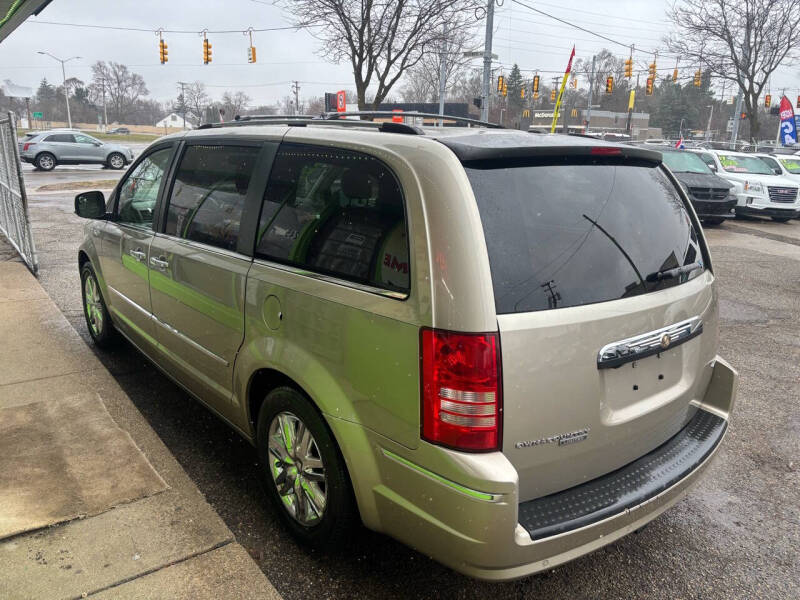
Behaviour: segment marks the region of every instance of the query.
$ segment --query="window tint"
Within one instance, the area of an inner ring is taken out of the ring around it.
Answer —
[[[45,141],[50,142],[57,142],[74,143],[75,141],[73,134],[54,134],[47,137]]]
[[[284,144],[276,157],[265,196],[259,225],[256,252],[259,256],[360,283],[392,290],[409,290],[409,253],[402,192],[396,178],[378,159],[359,153],[337,149]]]
[[[710,154],[704,153],[700,155],[703,161],[710,167],[716,167],[716,164],[713,157]]]
[[[207,146],[188,146],[182,157],[171,192],[164,233],[230,250],[236,250],[242,213],[251,177],[261,147]]]
[[[509,168],[466,168],[477,202],[484,230],[489,256],[497,313],[526,312],[596,303],[647,293],[680,284],[702,272],[697,269],[687,276],[648,282],[648,276],[659,271],[702,261],[697,236],[685,207],[674,187],[661,169],[653,166],[589,162],[585,164],[542,164]]]
[[[146,157],[136,166],[123,183],[120,188],[118,204],[118,220],[124,223],[151,226],[153,219],[153,214],[160,186],[172,152],[172,148],[166,148],[156,151]]]

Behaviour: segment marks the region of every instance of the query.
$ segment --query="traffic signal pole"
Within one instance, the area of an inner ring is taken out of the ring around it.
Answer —
[[[442,48],[440,60],[439,91],[439,114],[444,116],[444,111],[446,88],[447,62],[448,44],[447,34],[448,34],[447,22],[443,26],[443,31]],[[444,121],[440,119],[439,124],[440,128],[444,126]]]
[[[487,0],[486,28],[485,33],[483,76],[481,114],[481,121],[488,121],[489,111],[490,86],[491,74],[492,46],[494,6],[495,0]]]

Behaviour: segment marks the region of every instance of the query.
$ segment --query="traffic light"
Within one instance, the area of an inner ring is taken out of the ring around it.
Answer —
[[[771,94],[766,94],[765,97],[765,107],[769,108],[771,104]]]
[[[654,82],[653,78],[649,77],[646,82],[646,95],[650,96],[653,95],[653,86]]]
[[[502,93],[504,86],[504,78],[503,74],[498,76],[497,87],[497,91],[501,93]]]
[[[208,64],[212,62],[212,46],[205,37],[203,40],[203,60],[204,64]]]
[[[649,65],[649,77],[655,81],[656,75],[656,63],[655,61]]]
[[[632,58],[631,58],[624,60],[624,65],[625,65],[624,69],[625,77],[628,78],[632,78],[633,64]]]
[[[614,86],[613,76],[608,76],[606,82],[605,93],[610,95],[613,91],[613,84]]]
[[[520,98],[523,99],[525,98],[525,89],[526,88],[522,87],[520,89]]]
[[[694,79],[694,86],[699,87],[701,86],[702,73],[700,69],[699,69],[695,72]]]
[[[678,71],[677,67],[676,67],[673,72],[672,81],[676,83],[678,79]]]
[[[165,64],[168,60],[168,47],[164,40],[160,38],[159,43],[159,49],[160,63]]]
[[[550,98],[551,102],[555,102],[556,100],[556,93],[555,86],[552,90],[551,88],[551,96]]]
[[[256,63],[256,48],[253,46],[249,46],[248,49],[248,62],[252,64],[252,63]]]
[[[577,89],[578,85],[577,84],[577,77],[573,75],[573,76],[571,79],[570,84],[573,89]]]
[[[532,89],[533,95],[534,93],[534,98],[538,98],[539,89],[540,81],[540,77],[539,75],[535,75],[533,79]]]
[[[505,97],[507,96],[507,82],[505,81],[503,81],[502,92],[502,96]]]

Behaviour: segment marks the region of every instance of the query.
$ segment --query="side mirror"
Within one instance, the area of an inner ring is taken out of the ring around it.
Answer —
[[[103,143],[101,142],[93,142],[93,145],[97,147],[99,147],[103,145]]]
[[[773,167],[773,169],[772,169],[775,175],[781,175],[782,173],[780,167]]]
[[[99,191],[90,191],[76,195],[75,200],[75,214],[83,218],[92,219],[99,219],[104,218],[106,214],[106,210],[104,194]]]
[[[716,165],[714,164],[710,164],[712,165],[708,165],[711,170],[711,171],[716,173],[718,170]]]

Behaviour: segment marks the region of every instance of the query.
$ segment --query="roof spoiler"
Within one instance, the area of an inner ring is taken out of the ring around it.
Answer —
[[[662,162],[662,152],[621,144],[590,144],[573,143],[562,145],[551,145],[539,144],[533,145],[501,147],[477,146],[459,143],[457,139],[442,138],[439,141],[448,146],[462,162],[508,160],[568,158],[625,159],[648,162],[658,165]]]

